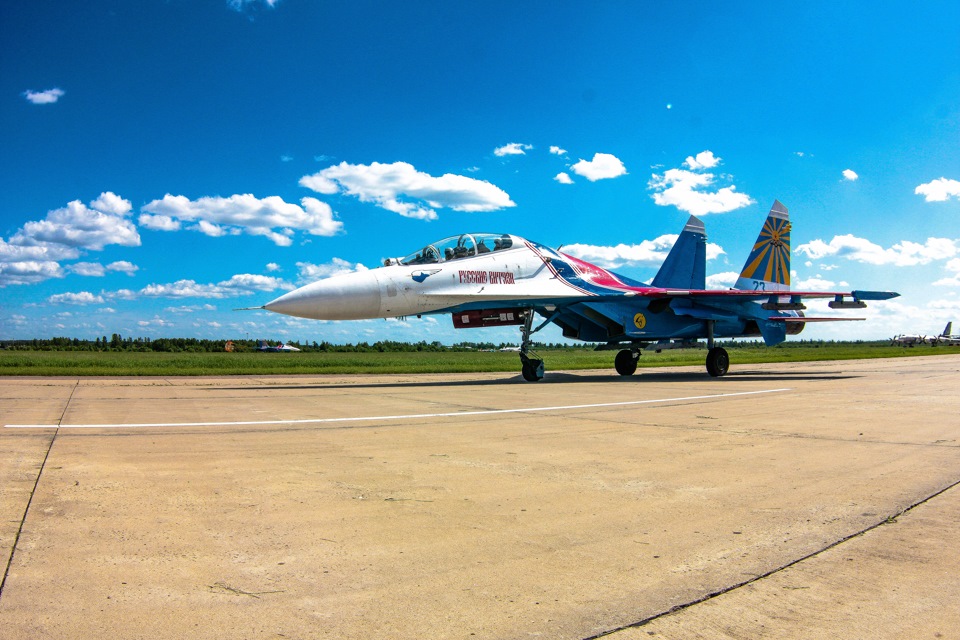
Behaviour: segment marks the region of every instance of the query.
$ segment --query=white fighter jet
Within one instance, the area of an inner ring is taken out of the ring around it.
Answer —
[[[727,352],[713,343],[719,337],[761,336],[767,345],[774,345],[801,331],[807,322],[864,319],[804,316],[802,298],[832,298],[828,306],[835,309],[863,308],[868,300],[886,300],[900,294],[880,291],[802,292],[790,290],[790,226],[787,208],[775,201],[733,290],[705,289],[706,237],[703,223],[692,215],[653,281],[646,285],[535,242],[509,234],[466,233],[431,243],[405,257],[386,260],[381,268],[329,277],[285,294],[259,308],[298,317],[327,320],[349,320],[449,313],[455,328],[519,325],[521,329],[520,356],[523,377],[531,382],[543,378],[543,362],[531,353],[531,335],[550,323],[558,324],[566,338],[601,343],[600,349],[619,350],[614,366],[621,375],[634,374],[641,350],[693,347],[699,338],[707,341],[706,369],[711,376],[724,376],[730,364]],[[534,327],[537,315],[543,320]]]

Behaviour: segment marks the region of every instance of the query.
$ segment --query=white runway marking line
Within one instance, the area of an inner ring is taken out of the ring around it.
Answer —
[[[575,405],[563,405],[543,407],[530,407],[510,409],[472,411],[384,416],[277,420],[255,421],[222,421],[179,423],[88,424],[45,424],[29,425],[7,424],[4,428],[13,429],[98,429],[121,428],[131,429],[144,428],[194,427],[217,426],[251,426],[301,424],[320,424],[367,421],[386,421],[507,414],[512,413],[541,412],[580,409],[613,407],[672,402],[723,398],[786,392],[791,388],[774,389],[706,395]]]

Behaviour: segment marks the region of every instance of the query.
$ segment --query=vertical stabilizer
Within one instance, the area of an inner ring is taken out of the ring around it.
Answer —
[[[941,333],[941,337],[951,337],[952,335],[952,321],[948,322],[942,334]]]
[[[790,289],[790,223],[787,209],[780,201],[775,201],[752,250],[746,261],[735,286],[735,289],[765,291],[785,291]]]
[[[684,228],[652,282],[653,287],[700,290],[705,289],[706,234],[703,222],[695,216],[690,216]]]

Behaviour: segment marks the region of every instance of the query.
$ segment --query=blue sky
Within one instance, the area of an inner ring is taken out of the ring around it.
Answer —
[[[791,212],[794,289],[898,289],[903,297],[869,307],[868,322],[808,326],[802,338],[885,338],[901,332],[936,333],[960,314],[960,7],[957,2],[739,3],[714,7],[694,2],[319,2],[304,0],[108,0],[84,2],[37,0],[0,6],[0,194],[0,338],[125,336],[231,338],[347,342],[366,340],[517,340],[516,328],[455,332],[448,318],[326,323],[231,309],[262,304],[295,286],[337,271],[375,267],[386,257],[405,255],[433,240],[465,231],[509,232],[558,247],[632,277],[649,281],[691,212],[703,217],[711,246],[710,285],[731,286],[774,198]],[[559,340],[559,332],[543,331],[540,339]]]

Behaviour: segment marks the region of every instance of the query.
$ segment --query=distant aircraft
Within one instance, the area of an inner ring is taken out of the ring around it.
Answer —
[[[298,317],[328,320],[350,320],[450,313],[455,328],[519,325],[521,333],[520,355],[522,376],[532,382],[544,377],[543,361],[532,352],[531,336],[551,322],[559,326],[566,338],[602,343],[598,349],[617,350],[614,369],[623,376],[634,374],[641,350],[692,347],[702,338],[707,341],[706,369],[711,376],[723,376],[729,369],[729,354],[714,341],[723,337],[761,336],[767,345],[775,345],[800,332],[807,322],[860,320],[864,318],[804,317],[802,298],[833,298],[828,305],[835,309],[864,308],[867,300],[887,300],[900,294],[880,291],[806,292],[790,291],[790,224],[786,207],[775,201],[733,290],[705,289],[706,237],[703,222],[692,215],[651,283],[646,285],[548,247],[510,234],[460,234],[432,243],[403,258],[385,260],[382,268],[333,276],[307,285],[283,295],[259,308]],[[544,319],[534,327],[536,315]]]
[[[952,322],[948,322],[942,333],[938,336],[914,335],[902,334],[895,336],[892,340],[892,344],[905,347],[912,347],[918,344],[928,344],[932,346],[937,346],[941,345],[948,346],[960,346],[960,335],[952,335]]]
[[[280,343],[276,345],[271,345],[265,341],[258,340],[257,350],[263,352],[298,352],[301,350],[288,344]]]
[[[948,322],[942,333],[934,339],[933,346],[943,345],[948,346],[960,346],[960,334],[954,335],[952,333],[952,322]]]
[[[920,335],[898,334],[892,338],[891,346],[895,345],[905,347],[912,347],[918,344],[927,344],[929,339],[924,335]]]

